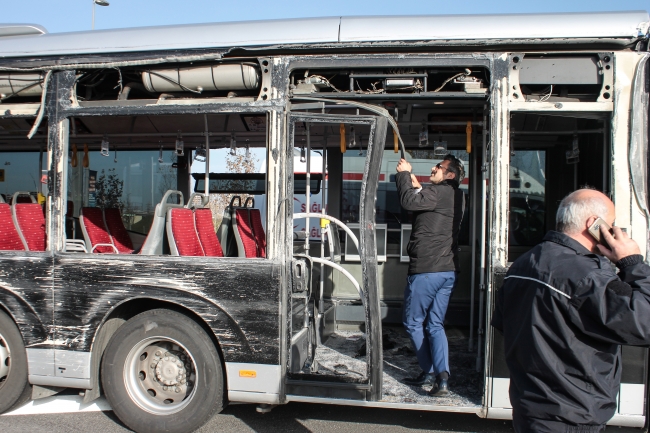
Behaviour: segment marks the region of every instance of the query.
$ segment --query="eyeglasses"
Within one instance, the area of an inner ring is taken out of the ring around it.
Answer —
[[[442,163],[437,163],[435,166],[436,169],[440,169],[449,170],[448,167],[445,167],[440,164]]]

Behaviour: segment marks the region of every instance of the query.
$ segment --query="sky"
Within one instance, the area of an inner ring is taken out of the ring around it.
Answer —
[[[457,14],[568,12],[632,10],[650,10],[649,0],[576,0],[514,1],[466,0],[460,1],[422,0],[414,2],[379,0],[335,0],[321,1],[289,0],[243,0],[238,1],[206,0],[107,0],[111,6],[95,6],[95,29],[101,29],[212,22],[331,16]],[[29,23],[42,25],[51,33],[91,30],[92,24],[93,0],[0,0],[1,9],[0,23]],[[543,22],[531,22],[530,25],[543,25]]]

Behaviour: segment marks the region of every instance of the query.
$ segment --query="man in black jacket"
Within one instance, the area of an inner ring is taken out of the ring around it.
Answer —
[[[510,372],[510,400],[513,407],[513,424],[517,432],[562,432],[566,431],[599,432],[614,414],[621,377],[621,344],[648,345],[650,340],[650,268],[645,264],[637,244],[621,228],[613,227],[612,234],[601,226],[600,232],[608,247],[597,242],[587,230],[599,216],[612,226],[615,219],[615,206],[605,195],[595,190],[583,189],[570,194],[560,204],[556,218],[557,231],[550,231],[542,242],[513,263],[497,296],[492,326],[503,333],[506,362]],[[619,269],[618,276],[605,256]]]
[[[404,382],[410,385],[433,385],[429,395],[438,396],[447,395],[449,374],[448,345],[443,324],[449,300],[454,287],[458,269],[457,246],[457,237],[464,207],[464,194],[458,187],[464,173],[462,162],[451,154],[444,157],[443,161],[432,168],[430,185],[422,187],[411,172],[411,165],[402,158],[397,165],[396,183],[402,209],[414,212],[412,232],[407,249],[410,260],[407,284],[404,297],[403,322],[413,344],[422,372],[417,378],[405,378]]]

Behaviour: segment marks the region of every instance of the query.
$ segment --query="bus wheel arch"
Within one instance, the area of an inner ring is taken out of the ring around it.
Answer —
[[[197,429],[225,407],[226,384],[222,358],[208,333],[200,324],[184,313],[165,308],[160,308],[145,311],[131,318],[116,331],[104,351],[101,366],[101,381],[108,401],[117,416],[128,426],[138,432],[153,431],[185,431]]]
[[[91,383],[94,387],[84,392],[84,403],[88,403],[98,398],[103,392],[101,385],[100,369],[102,360],[105,354],[105,350],[114,334],[130,319],[144,312],[156,309],[167,309],[185,315],[203,329],[210,338],[221,360],[221,367],[224,374],[224,400],[227,396],[227,381],[224,356],[221,344],[206,321],[192,310],[178,304],[151,298],[140,298],[130,300],[119,305],[105,317],[95,335],[91,351]]]

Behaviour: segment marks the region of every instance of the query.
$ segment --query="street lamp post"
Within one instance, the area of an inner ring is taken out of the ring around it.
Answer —
[[[95,5],[104,6],[109,6],[109,2],[104,0],[93,0],[92,20],[92,30],[94,30],[95,26]]]

